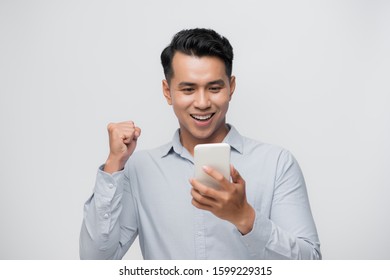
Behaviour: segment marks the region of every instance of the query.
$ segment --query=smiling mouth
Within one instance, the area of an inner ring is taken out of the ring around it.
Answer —
[[[198,121],[207,121],[213,117],[215,113],[211,113],[213,114],[203,115],[190,114],[190,116],[194,119]]]

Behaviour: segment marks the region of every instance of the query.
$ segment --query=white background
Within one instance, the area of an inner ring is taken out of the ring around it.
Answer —
[[[242,1],[212,0],[182,1],[34,1],[0,0],[0,259],[77,259],[79,234],[84,200],[91,194],[98,166],[105,161],[108,151],[107,124],[112,121],[133,120],[143,129],[138,149],[152,148],[170,140],[177,125],[176,117],[163,98],[161,90],[162,70],[159,59],[160,53],[176,32],[184,28],[201,27],[213,28],[229,39],[235,49],[234,72],[237,78],[237,87],[227,119],[245,136],[286,147],[296,156],[305,174],[312,208],[322,245],[324,259],[390,259],[390,181],[389,177],[390,135],[390,1]],[[142,258],[137,244],[129,252],[125,258]]]

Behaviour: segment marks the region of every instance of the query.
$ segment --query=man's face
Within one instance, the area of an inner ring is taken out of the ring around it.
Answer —
[[[221,142],[227,134],[225,118],[231,98],[235,88],[235,79],[233,75],[230,80],[226,74],[224,62],[220,58],[210,56],[196,57],[177,52],[174,56],[172,61],[173,75],[169,84],[165,79],[163,82],[163,91],[168,103],[172,105],[179,122],[181,139],[183,146],[192,151],[193,146],[200,143],[206,143]]]

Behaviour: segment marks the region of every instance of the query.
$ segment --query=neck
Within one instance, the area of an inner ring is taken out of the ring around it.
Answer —
[[[216,131],[213,134],[206,138],[198,138],[181,129],[180,130],[180,140],[182,144],[188,151],[193,157],[194,153],[194,150],[195,146],[199,144],[216,143],[221,143],[224,139],[228,133],[230,129],[228,125],[226,123],[222,126]]]

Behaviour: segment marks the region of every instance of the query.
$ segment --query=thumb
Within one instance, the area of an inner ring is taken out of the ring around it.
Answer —
[[[230,170],[231,176],[233,183],[245,183],[243,178],[241,177],[240,173],[236,170],[232,164],[230,166],[231,172]]]
[[[135,127],[134,140],[137,141],[141,134],[141,129],[139,127]]]

